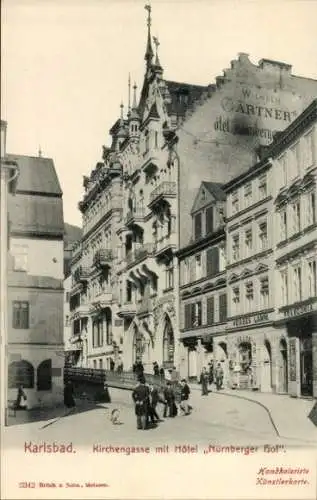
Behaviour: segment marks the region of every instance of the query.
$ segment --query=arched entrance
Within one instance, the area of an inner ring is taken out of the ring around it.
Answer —
[[[280,353],[279,374],[279,392],[283,393],[287,393],[288,391],[288,364],[287,345],[286,341],[284,338],[280,340],[279,349]]]
[[[272,390],[272,354],[271,345],[269,341],[265,340],[264,344],[262,361],[261,380],[261,391],[264,392],[271,392]]]
[[[8,368],[8,387],[13,389],[14,388],[18,388],[20,384],[25,388],[34,388],[34,369],[32,364],[25,360],[18,361],[11,362]]]
[[[308,337],[300,339],[300,358],[301,380],[301,394],[304,396],[313,396],[312,377],[312,337]]]
[[[251,388],[253,383],[252,364],[252,347],[250,342],[241,342],[238,347],[239,357],[240,370],[239,379],[239,388],[243,389],[247,389]]]
[[[173,368],[174,364],[175,342],[173,329],[170,318],[166,314],[165,318],[165,322],[163,336],[163,366],[166,368]]]
[[[47,359],[40,363],[40,364],[37,369],[37,390],[40,391],[50,391],[52,388],[52,361],[51,359]]]

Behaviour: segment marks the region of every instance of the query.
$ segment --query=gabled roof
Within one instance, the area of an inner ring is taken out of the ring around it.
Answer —
[[[224,185],[220,183],[203,181],[202,184],[214,197],[217,201],[226,201],[226,195],[222,188],[223,186]]]
[[[20,155],[15,155],[11,154],[7,156],[9,160],[17,162],[19,169],[19,175],[17,185],[17,192],[21,191],[25,192],[50,195],[61,196],[62,192],[53,161],[51,158],[35,157]]]
[[[192,214],[211,204],[215,202],[221,201],[225,201],[225,194],[221,188],[222,184],[218,183],[211,182],[207,182],[203,181],[200,186],[197,193],[192,207],[191,214]]]

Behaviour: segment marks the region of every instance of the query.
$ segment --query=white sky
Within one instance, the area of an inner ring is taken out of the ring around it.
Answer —
[[[2,0],[2,95],[1,118],[8,121],[7,152],[37,156],[40,144],[44,156],[53,157],[64,194],[65,222],[81,225],[81,216],[76,205],[82,196],[82,176],[89,173],[101,156],[102,144],[109,144],[108,130],[119,115],[121,99],[127,102],[129,72],[140,88],[143,80],[146,33],[146,21],[145,0]],[[317,79],[317,0],[200,0],[152,0],[152,35],[158,35],[160,40],[160,58],[166,79],[201,84],[212,83],[240,52],[248,52],[253,63],[264,57],[293,64],[293,73]]]

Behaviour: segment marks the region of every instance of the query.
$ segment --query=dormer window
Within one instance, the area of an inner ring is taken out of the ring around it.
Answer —
[[[196,240],[202,237],[202,213],[199,213],[195,215],[194,220],[194,236],[195,240]]]

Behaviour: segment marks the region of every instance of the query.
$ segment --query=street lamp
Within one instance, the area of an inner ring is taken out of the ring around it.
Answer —
[[[1,401],[3,399],[1,406],[4,410],[4,425],[7,425],[7,409],[8,371],[8,291],[7,287],[8,283],[8,279],[7,275],[8,271],[8,192],[13,192],[14,188],[14,183],[19,173],[17,162],[7,160],[6,149],[6,142],[7,122],[1,120],[1,144],[0,194],[0,229],[1,233],[0,244],[0,320],[1,342],[1,365],[4,370],[1,376]]]

